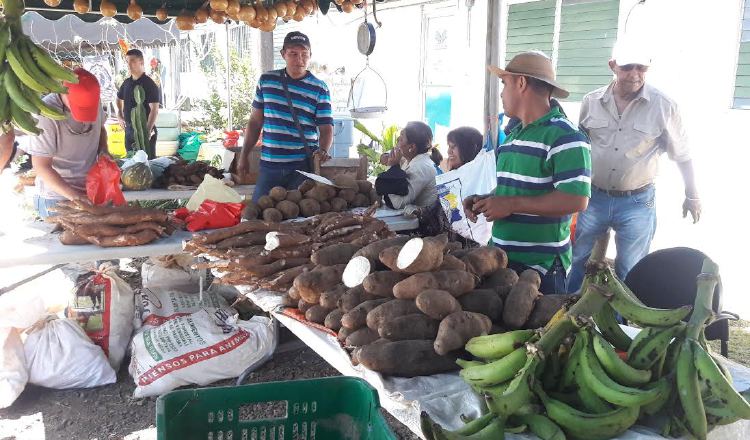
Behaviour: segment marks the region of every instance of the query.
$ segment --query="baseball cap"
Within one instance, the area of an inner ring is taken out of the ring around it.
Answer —
[[[631,64],[637,64],[646,66],[650,66],[651,62],[651,57],[645,45],[629,40],[619,40],[615,45],[613,50],[612,59],[620,66]]]
[[[488,66],[488,69],[499,76],[508,75],[516,75],[532,77],[551,85],[553,87],[552,96],[558,98],[565,98],[569,96],[569,92],[560,86],[556,81],[556,74],[551,59],[541,52],[537,51],[529,51],[520,53],[513,57],[504,69],[494,66]]]
[[[283,44],[282,49],[285,49],[289,46],[296,45],[300,45],[309,49],[311,48],[311,44],[309,39],[306,35],[301,32],[297,31],[292,31],[285,36]]]
[[[78,78],[78,83],[75,84],[67,82],[62,83],[69,89],[67,95],[72,116],[76,121],[83,122],[95,122],[100,112],[100,86],[96,77],[88,71],[82,68],[76,68],[74,71]]]

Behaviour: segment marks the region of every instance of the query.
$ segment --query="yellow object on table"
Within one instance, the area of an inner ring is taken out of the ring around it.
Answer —
[[[125,143],[125,130],[116,122],[114,123],[108,123],[104,125],[107,132],[107,144],[109,153],[115,158],[123,158],[127,155]]]

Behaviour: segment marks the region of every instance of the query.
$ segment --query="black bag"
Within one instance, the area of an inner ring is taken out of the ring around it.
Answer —
[[[282,80],[281,80],[288,106],[299,135],[303,144],[307,161],[307,171],[311,172],[315,172],[313,155],[311,150],[307,143],[307,140],[294,107],[288,87],[288,77],[285,69],[282,69],[281,74]]]

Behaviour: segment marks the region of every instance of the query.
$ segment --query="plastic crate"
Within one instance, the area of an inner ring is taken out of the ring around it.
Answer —
[[[162,440],[339,440],[352,439],[367,440],[397,439],[381,415],[377,391],[361,379],[349,377],[332,377],[319,379],[273,382],[231,387],[223,387],[173,391],[158,398],[156,405],[157,439]]]

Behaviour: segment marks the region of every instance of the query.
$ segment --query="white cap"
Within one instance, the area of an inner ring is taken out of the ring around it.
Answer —
[[[646,66],[650,66],[651,62],[651,58],[645,45],[637,43],[631,40],[618,40],[615,45],[613,51],[612,59],[620,66],[631,64],[637,64]]]

